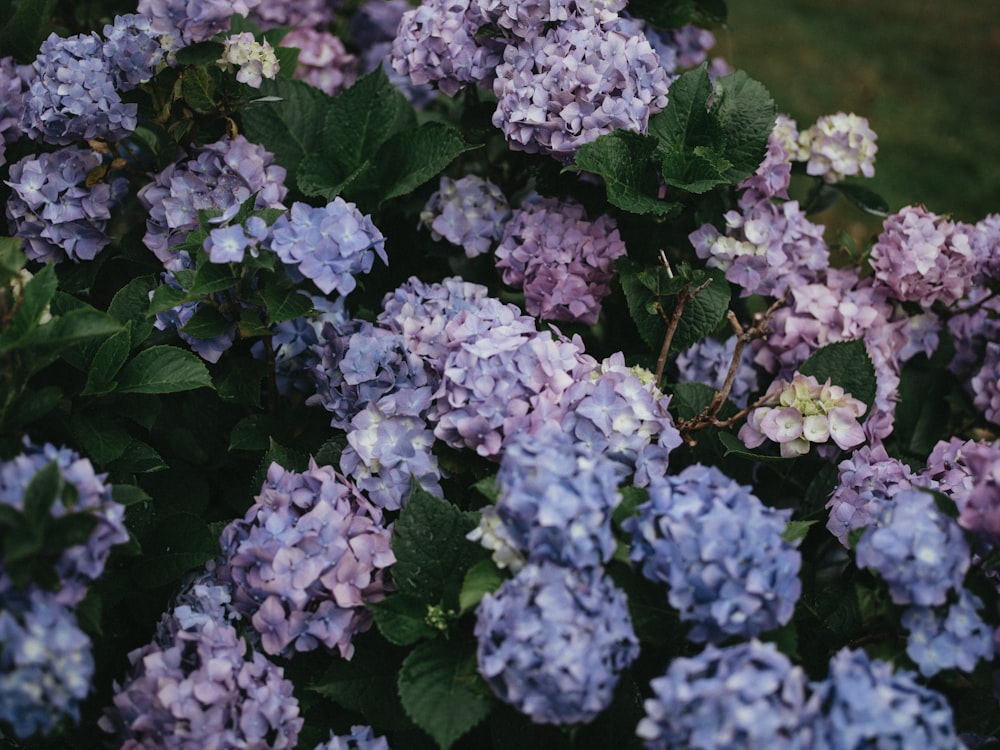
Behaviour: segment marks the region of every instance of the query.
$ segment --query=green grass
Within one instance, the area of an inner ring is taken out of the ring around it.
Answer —
[[[953,4],[920,0],[849,0],[823,4],[808,0],[730,0],[728,29],[718,31],[716,53],[768,86],[780,111],[788,113],[805,129],[821,115],[843,111],[865,116],[879,137],[875,178],[867,184],[885,197],[894,211],[908,204],[924,203],[930,210],[972,223],[1000,209],[1000,4],[992,0],[959,0]],[[855,221],[871,224],[857,215]]]

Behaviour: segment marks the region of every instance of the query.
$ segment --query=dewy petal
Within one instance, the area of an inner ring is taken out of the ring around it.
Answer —
[[[828,418],[830,435],[836,444],[842,449],[849,449],[864,442],[865,436],[862,428],[851,409],[842,407],[837,407],[829,411]]]
[[[779,443],[784,443],[794,440],[802,435],[803,423],[801,413],[792,406],[779,409],[775,409],[770,412],[761,420],[760,429],[772,440]]]
[[[804,419],[802,433],[804,438],[808,441],[814,443],[822,443],[827,441],[830,435],[828,420],[825,415],[818,414],[809,416]]]

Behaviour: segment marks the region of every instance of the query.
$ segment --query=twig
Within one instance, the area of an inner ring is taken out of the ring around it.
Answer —
[[[667,329],[657,362],[654,382],[659,386],[664,372],[671,344],[683,313],[684,307],[713,282],[711,278],[692,290],[691,283],[686,284],[678,295],[677,303],[669,319],[659,300],[656,304],[657,310],[667,324]]]

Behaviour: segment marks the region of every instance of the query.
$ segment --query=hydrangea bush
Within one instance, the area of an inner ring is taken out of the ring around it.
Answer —
[[[1000,741],[1000,213],[966,224],[918,205],[890,206],[866,185],[884,148],[864,113],[817,113],[814,124],[792,121],[761,84],[713,54],[714,31],[727,21],[723,2],[436,0],[144,0],[13,2],[0,20],[0,622],[0,746],[18,748],[474,749],[995,747]],[[880,218],[881,228],[848,248],[819,217],[833,201]]]

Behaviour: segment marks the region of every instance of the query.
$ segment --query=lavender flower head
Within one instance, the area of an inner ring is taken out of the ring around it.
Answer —
[[[970,379],[970,385],[974,398],[974,405],[981,410],[986,420],[1000,426],[1000,344],[989,342],[986,347],[985,356],[981,366]]]
[[[502,61],[497,67],[493,90],[498,102],[492,123],[502,130],[511,148],[532,153],[549,153],[565,161],[569,161],[580,147],[604,134],[620,129],[644,133],[650,116],[666,107],[669,78],[645,35],[628,33],[620,20],[604,25],[594,16],[572,17],[546,32],[505,48]]]
[[[351,734],[334,736],[332,732],[329,740],[316,746],[313,750],[391,750],[386,737],[376,737],[372,726],[360,725],[351,726]]]
[[[735,352],[736,337],[731,337],[722,342],[717,339],[709,337],[701,340],[677,355],[678,382],[695,382],[705,384],[720,391],[725,381]],[[744,348],[737,366],[736,376],[728,397],[735,405],[741,408],[746,406],[749,395],[759,389],[758,374],[754,367],[752,353],[749,348]]]
[[[490,86],[494,78],[494,71],[500,60],[500,42],[476,37],[479,28],[486,23],[486,19],[473,0],[423,0],[420,6],[406,12],[401,19],[391,50],[392,67],[398,74],[407,75],[414,84],[432,83],[450,97],[470,85]]]
[[[385,263],[389,263],[384,248],[385,239],[368,215],[362,215],[354,203],[348,203],[338,196],[324,207],[314,207],[295,201],[289,213],[278,218],[271,227],[269,246],[294,274],[312,280],[325,295],[335,291],[342,295],[347,295],[356,288],[355,274],[369,273],[377,256]]]
[[[891,504],[898,493],[913,487],[931,484],[927,479],[914,475],[906,464],[894,458],[890,458],[882,444],[872,446],[862,446],[839,464],[839,478],[837,486],[825,507],[830,511],[827,528],[845,547],[849,547],[849,534],[852,530],[869,526],[877,520],[883,510]]]
[[[1000,443],[969,442],[963,446],[962,457],[971,478],[971,486],[964,498],[956,496],[956,502],[960,511],[958,522],[960,526],[971,531],[988,544],[994,546],[1000,546]]]
[[[949,496],[960,510],[967,504],[969,495],[975,482],[971,469],[966,459],[967,452],[974,452],[980,446],[995,458],[1000,458],[1000,445],[965,440],[958,438],[952,438],[948,440],[941,440],[936,443],[927,459],[925,467],[917,472],[932,487]]]
[[[732,636],[750,638],[789,622],[802,589],[798,574],[802,557],[794,545],[781,538],[792,511],[766,507],[754,494],[713,467],[694,465],[649,485],[650,499],[638,507],[636,515],[626,520],[621,527],[632,537],[630,560],[640,566],[644,578],[669,585],[668,600],[684,620],[694,624],[688,636],[692,641],[718,643]]]
[[[868,527],[856,545],[856,560],[859,568],[871,568],[887,583],[892,602],[903,605],[936,606],[945,603],[950,590],[961,590],[964,576],[970,565],[970,550],[959,526],[937,509],[931,494],[917,489],[909,489],[897,493],[893,502],[882,509],[876,524]]]
[[[529,563],[513,578],[505,582],[495,593],[486,595],[478,606],[475,630],[479,671],[499,698],[538,723],[565,724],[589,722],[610,705],[620,672],[633,662],[639,653],[639,643],[634,633],[625,596],[598,568],[578,570],[547,563]]]
[[[294,652],[336,647],[345,659],[353,655],[353,636],[368,629],[373,621],[365,603],[382,599],[390,586],[384,570],[396,561],[389,545],[391,526],[384,526],[381,512],[330,467],[319,467],[312,460],[306,473],[290,472],[273,462],[257,500],[242,519],[230,523],[222,533],[221,542],[233,588],[233,607],[253,624],[265,653],[288,656]]]
[[[109,63],[111,75],[116,87],[121,91],[128,91],[151,79],[161,65],[165,64],[168,50],[164,46],[164,41],[152,26],[152,21],[149,17],[138,14],[127,14],[122,16],[115,16],[113,23],[104,26],[103,34],[106,39],[102,50],[103,56]]]
[[[123,102],[116,88],[116,73],[103,53],[104,42],[96,32],[63,38],[53,33],[42,44],[33,65],[34,75],[25,98],[20,127],[31,139],[58,145],[68,145],[77,141],[100,139],[114,141],[124,138],[137,127],[137,104]]]
[[[61,584],[59,590],[53,593],[55,604],[74,606],[84,599],[88,584],[101,576],[113,546],[128,541],[129,535],[124,523],[124,506],[113,500],[111,489],[104,474],[96,474],[90,460],[65,447],[58,448],[51,444],[35,445],[25,437],[23,452],[11,459],[0,463],[0,503],[23,512],[26,489],[39,472],[53,462],[58,466],[61,484],[60,492],[49,509],[51,517],[59,518],[72,514],[84,514],[93,518],[96,524],[86,540],[63,549],[53,564]],[[7,572],[0,567],[0,592],[11,586]]]
[[[438,190],[432,194],[420,215],[421,225],[430,228],[433,240],[444,239],[463,248],[467,257],[471,258],[488,252],[493,244],[501,238],[506,223],[512,214],[506,198],[497,186],[487,179],[471,174],[456,180],[446,177],[441,177]]]
[[[479,7],[488,22],[496,25],[507,35],[512,35],[517,38],[527,40],[544,34],[546,27],[560,24],[570,19],[591,16],[598,18],[603,23],[612,22],[617,18],[617,14],[625,8],[626,0],[527,0],[475,0],[475,4]]]
[[[14,190],[7,202],[6,211],[11,234],[24,240],[25,253],[30,260],[50,262],[91,260],[113,240],[106,230],[111,217],[111,209],[121,198],[126,188],[126,178],[118,178],[110,182],[99,181],[88,185],[88,174],[101,163],[101,156],[89,149],[66,147],[54,152],[25,157],[11,166],[6,184]]]
[[[6,145],[18,140],[24,133],[19,126],[24,107],[24,98],[35,70],[30,66],[17,64],[12,56],[0,57],[0,167],[6,163]]]
[[[504,228],[501,241],[496,251],[497,267],[505,284],[524,290],[526,311],[545,320],[579,322],[589,325],[596,325],[601,309],[601,302],[611,291],[614,260],[627,253],[613,217],[603,215],[592,221],[587,218],[584,207],[574,201],[563,201],[554,198],[542,199],[536,197],[516,210]]]
[[[227,621],[188,612],[173,611],[167,614],[154,641],[129,653],[131,667],[124,684],[117,685],[113,702],[99,722],[100,727],[117,738],[122,747],[156,750],[199,750],[210,747],[235,747],[259,750],[294,748],[303,723],[291,682],[283,677],[283,671],[255,649],[248,652],[247,643]]]
[[[973,671],[980,660],[991,661],[994,654],[993,629],[980,618],[978,612],[983,606],[982,600],[962,588],[957,601],[941,612],[931,607],[910,607],[902,614],[901,625],[909,631],[906,650],[908,655],[918,666],[920,673],[927,678],[943,670],[956,668],[969,673]]]
[[[971,245],[975,233],[971,226],[951,222],[929,211],[922,206],[907,206],[885,220],[882,231],[870,254],[870,261],[877,281],[891,296],[902,301],[916,301],[928,306],[937,300],[950,305],[970,293],[977,265],[977,258]]]
[[[260,21],[261,28],[268,29],[285,26],[299,28],[321,28],[329,25],[335,20],[337,9],[341,4],[340,0],[299,0],[293,4],[284,0],[257,0],[253,4],[253,17]]]
[[[520,570],[524,560],[536,563],[550,562],[573,568],[599,567],[610,559],[616,545],[611,526],[611,515],[622,499],[617,488],[625,467],[605,456],[593,454],[556,425],[549,424],[532,435],[526,432],[513,436],[504,450],[497,475],[498,497],[495,505],[483,510],[483,523],[468,537],[497,552],[493,558],[501,568],[512,559],[511,570]],[[494,516],[503,528],[497,530]]]
[[[806,676],[801,667],[796,666],[772,644],[754,640],[721,649],[709,644],[699,655],[673,659],[665,675],[650,682],[654,696],[644,701],[645,714],[635,732],[649,750],[662,750],[686,748],[711,748],[715,750],[742,750],[746,748],[765,748],[805,750],[812,748],[810,726],[815,717],[815,708],[808,705],[806,699]]]
[[[820,750],[858,750],[862,748],[934,748],[938,750],[961,750],[965,747],[954,732],[952,709],[943,695],[920,684],[912,672],[901,670],[894,673],[892,664],[876,659],[872,661],[864,651],[844,648],[831,659],[829,675],[825,680],[813,684],[813,700],[819,708],[820,715],[813,724],[816,735],[814,747]]]
[[[260,4],[262,0],[139,0],[137,12],[152,19],[152,28],[167,39],[179,36],[179,43],[175,46],[185,46],[200,42],[208,41],[214,36],[229,29],[230,19],[234,13],[247,17],[253,9]]]
[[[978,260],[979,273],[982,278],[992,280],[1000,280],[1000,237],[1000,214],[995,213],[987,216],[975,225],[972,240],[973,250]],[[4,129],[0,127],[0,133]]]
[[[299,53],[293,78],[307,82],[330,95],[335,96],[355,82],[358,71],[358,58],[348,52],[340,38],[325,30],[304,26],[291,29],[280,42],[280,46],[298,48]]]
[[[72,609],[56,602],[53,596],[33,586],[22,592],[12,588],[0,587],[0,722],[11,726],[15,736],[23,739],[37,734],[46,735],[65,719],[80,722],[80,704],[90,691],[94,669],[90,638],[79,628]]]
[[[173,247],[187,239],[187,234],[198,227],[198,210],[223,210],[220,224],[236,214],[241,204],[256,194],[253,209],[285,208],[282,202],[287,192],[284,182],[286,170],[274,162],[274,157],[261,146],[251,143],[241,134],[232,139],[226,138],[198,149],[195,155],[186,161],[173,164],[155,176],[153,181],[139,190],[138,197],[150,213],[143,242],[169,270],[183,269],[185,260]]]
[[[825,183],[835,183],[843,181],[845,177],[861,175],[870,178],[874,176],[874,159],[878,149],[876,144],[877,136],[870,127],[867,118],[840,112],[821,117],[813,126],[799,134],[799,147],[809,155],[806,167],[807,174],[822,177]]]

